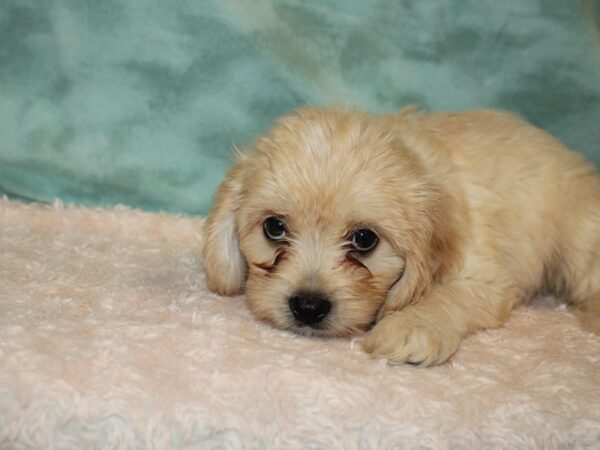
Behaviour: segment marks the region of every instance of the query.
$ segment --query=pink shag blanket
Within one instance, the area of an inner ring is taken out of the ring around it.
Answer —
[[[389,367],[382,361],[373,361],[360,350],[359,340],[305,338],[281,331],[254,320],[245,307],[243,297],[222,298],[206,290],[200,254],[203,221],[199,218],[147,213],[124,208],[100,209],[27,205],[0,199],[0,449],[177,448],[385,449],[390,448],[600,448],[600,338],[582,331],[569,313],[557,308],[522,308],[514,312],[506,327],[470,336],[450,362],[437,368]]]

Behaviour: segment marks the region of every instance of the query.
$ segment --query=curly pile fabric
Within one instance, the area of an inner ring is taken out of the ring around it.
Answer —
[[[348,449],[422,448],[600,448],[600,338],[582,331],[568,312],[554,308],[523,308],[515,311],[505,328],[472,335],[448,364],[436,368],[392,367],[369,359],[360,349],[359,339],[311,339],[276,330],[251,318],[242,298],[223,298],[209,292],[205,285],[200,251],[203,221],[198,218],[141,212],[125,208],[95,209],[21,204],[0,199],[0,449],[128,448],[299,448]]]

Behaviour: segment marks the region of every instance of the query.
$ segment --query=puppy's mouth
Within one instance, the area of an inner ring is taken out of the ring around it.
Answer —
[[[333,338],[344,338],[363,335],[372,326],[370,325],[365,328],[356,326],[344,325],[337,323],[334,317],[329,317],[325,320],[316,324],[312,324],[308,325],[296,320],[292,317],[290,317],[287,323],[282,328],[302,336],[310,337]]]
[[[321,322],[316,324],[312,324],[308,325],[297,320],[292,319],[292,324],[287,328],[290,330],[304,336],[332,337],[336,335],[335,334],[332,329],[328,326],[327,322]]]

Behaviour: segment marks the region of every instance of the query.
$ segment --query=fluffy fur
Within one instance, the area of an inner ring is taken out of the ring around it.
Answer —
[[[221,295],[246,292],[248,304],[255,316],[279,327],[307,334],[338,336],[360,334],[376,323],[364,340],[365,351],[394,363],[435,364],[446,361],[471,331],[502,326],[513,308],[541,291],[549,290],[565,298],[587,330],[600,333],[600,180],[591,165],[544,132],[508,114],[491,111],[425,114],[408,109],[398,114],[373,117],[357,111],[306,108],[280,120],[267,135],[259,138],[253,150],[241,154],[220,188],[208,219],[204,256],[209,286]],[[331,300],[332,310],[318,327],[306,326],[295,319],[288,302],[296,291],[320,291]],[[365,256],[348,249],[350,232],[361,227],[373,229],[379,237],[379,245]],[[285,242],[275,244],[264,236],[263,225],[267,217],[282,217],[288,229]]]
[[[197,218],[145,213],[124,208],[103,210],[18,204],[0,199],[0,448],[14,450],[37,449],[346,449],[491,449],[495,448],[592,449],[600,448],[600,339],[581,330],[571,315],[561,310],[517,308],[504,328],[470,336],[449,363],[426,370],[375,363],[360,349],[359,340],[306,338],[268,326],[254,319],[240,297],[221,297],[207,290],[201,256],[203,221]]]

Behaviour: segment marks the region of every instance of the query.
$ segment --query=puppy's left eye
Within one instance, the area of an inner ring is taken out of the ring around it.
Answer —
[[[287,230],[284,222],[282,218],[276,217],[268,217],[264,222],[263,227],[264,233],[267,238],[272,241],[280,241],[284,239],[286,235]]]
[[[378,242],[378,236],[372,230],[368,229],[358,229],[352,234],[351,239],[351,243],[353,247],[356,251],[363,252],[367,252],[375,248]]]

